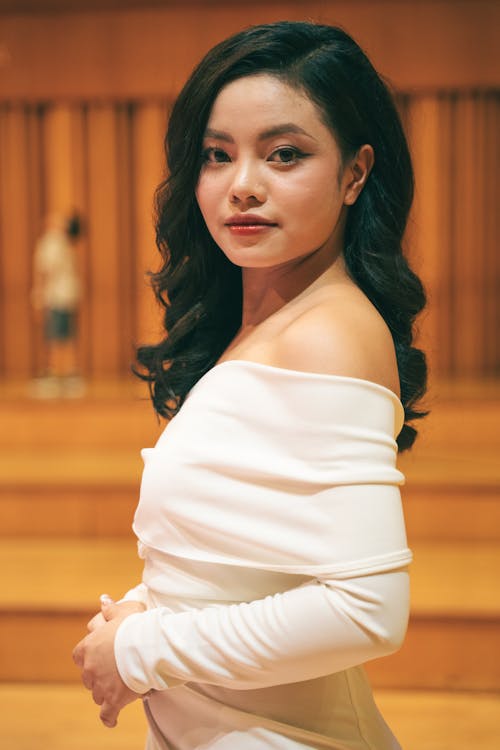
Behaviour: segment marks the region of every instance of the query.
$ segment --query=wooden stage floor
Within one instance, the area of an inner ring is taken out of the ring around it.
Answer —
[[[0,700],[2,707],[2,717],[0,725],[0,747],[4,750],[142,750],[144,746],[145,722],[140,703],[131,704],[121,714],[118,726],[111,730],[103,727],[98,718],[97,708],[86,690],[76,685],[16,685],[2,684],[0,688]],[[500,733],[500,700],[497,694],[455,693],[432,691],[392,691],[378,690],[376,700],[385,718],[405,750],[497,750]]]
[[[126,708],[115,731],[102,727],[89,694],[76,682],[78,675],[68,655],[103,588],[117,596],[141,574],[129,525],[137,499],[141,471],[140,448],[152,445],[162,429],[149,406],[145,385],[130,381],[90,383],[84,398],[51,401],[31,398],[27,383],[0,383],[0,568],[4,577],[0,589],[0,750],[143,750],[145,726],[140,703]],[[432,389],[427,403],[433,414],[424,422],[415,451],[401,457],[400,465],[408,480],[402,492],[410,545],[416,554],[412,569],[412,617],[407,640],[400,653],[368,665],[378,704],[405,750],[497,750],[500,744],[500,599],[498,584],[500,566],[500,381],[484,383],[442,383]]]

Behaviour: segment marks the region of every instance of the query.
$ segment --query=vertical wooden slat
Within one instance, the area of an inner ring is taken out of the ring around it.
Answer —
[[[499,175],[500,153],[499,133],[500,129],[500,94],[493,92],[483,96],[484,110],[483,132],[480,137],[484,139],[485,160],[484,173],[480,176],[484,180],[485,206],[480,219],[484,222],[484,237],[486,249],[482,285],[485,297],[485,335],[484,374],[488,376],[500,376],[500,254],[497,249],[500,235],[500,179]]]
[[[76,258],[78,271],[80,276],[82,293],[78,313],[78,330],[77,351],[78,365],[83,373],[88,373],[90,369],[90,351],[91,347],[90,324],[90,307],[89,290],[90,266],[88,232],[88,171],[86,121],[87,107],[85,103],[75,103],[70,106],[70,117],[71,157],[72,161],[71,180],[72,210],[76,211],[82,220],[83,233],[76,245]]]
[[[449,312],[449,287],[447,271],[450,248],[450,210],[449,171],[451,159],[451,147],[445,134],[450,122],[451,115],[448,103],[435,96],[428,95],[413,97],[408,106],[408,119],[411,131],[411,144],[415,173],[416,186],[415,201],[410,224],[410,232],[413,247],[413,263],[425,286],[428,298],[428,305],[421,318],[419,344],[427,354],[432,375],[445,374],[449,364],[452,347]]]
[[[120,313],[120,327],[118,332],[120,337],[120,352],[121,374],[125,375],[129,373],[134,354],[133,328],[135,316],[135,302],[133,273],[134,233],[132,186],[134,177],[132,171],[132,121],[134,110],[134,105],[125,103],[118,105],[116,110],[117,124],[117,172],[119,225],[118,230],[119,255]]]
[[[41,106],[35,106],[27,109],[26,113],[28,134],[28,161],[29,177],[28,192],[26,196],[26,201],[28,205],[31,221],[31,244],[33,251],[44,225],[45,205],[46,198],[43,180],[44,176],[43,161],[43,124],[45,112]],[[30,299],[29,303],[32,333],[31,342],[31,369],[33,374],[39,374],[43,371],[45,364],[45,344],[41,312],[34,310]],[[29,284],[31,290],[33,281],[31,268]]]
[[[74,204],[74,192],[73,167],[74,153],[71,128],[72,114],[69,105],[61,104],[54,104],[46,109],[44,126],[45,142],[45,173],[46,209],[47,213],[57,213],[67,217]]]
[[[161,333],[161,313],[155,301],[146,275],[147,271],[159,269],[160,259],[154,240],[153,213],[153,197],[154,191],[161,179],[164,168],[163,141],[167,119],[167,109],[162,103],[143,103],[138,107],[134,121],[133,157],[134,171],[135,260],[134,276],[135,280],[136,308],[135,336],[138,343],[157,341]]]
[[[476,311],[473,334],[476,340],[476,352],[469,363],[469,373],[476,378],[487,374],[487,350],[489,293],[487,278],[495,269],[488,267],[488,244],[487,215],[495,209],[491,195],[487,189],[487,174],[489,166],[486,138],[486,98],[477,93],[472,99],[473,111],[473,128],[470,146],[471,157],[474,167],[471,187],[473,194],[473,214],[470,227],[471,247],[469,251],[473,257],[474,273],[471,282],[471,293]],[[481,216],[481,222],[476,220]]]
[[[478,283],[481,271],[483,238],[482,227],[477,208],[481,205],[482,191],[477,179],[477,171],[479,167],[481,144],[475,142],[476,130],[476,103],[473,97],[459,97],[455,103],[454,130],[454,147],[455,155],[452,184],[454,213],[453,220],[454,229],[452,263],[453,294],[452,299],[452,313],[455,325],[454,330],[454,344],[452,372],[458,376],[472,376],[479,362],[481,351],[481,314],[482,302],[478,294]]]
[[[119,197],[117,159],[117,133],[115,107],[110,104],[98,104],[88,107],[88,164],[89,184],[88,189],[90,276],[89,282],[90,334],[91,346],[89,368],[93,376],[117,376],[121,373],[120,360],[120,308],[123,303],[120,297],[119,213],[118,206]]]
[[[1,222],[0,231],[0,257],[1,271],[0,276],[3,280],[1,310],[1,343],[3,375],[9,378],[27,378],[33,374],[32,342],[33,338],[30,304],[31,261],[33,249],[33,237],[31,209],[28,198],[30,194],[29,133],[26,109],[21,105],[3,108],[2,113],[2,125],[0,139],[2,174],[0,185]]]
[[[5,291],[8,280],[6,276],[6,268],[4,267],[3,256],[5,252],[5,241],[3,228],[5,219],[4,192],[4,176],[6,172],[6,129],[7,113],[8,109],[6,105],[0,105],[0,376],[5,375],[5,360],[6,356],[5,345],[6,312],[5,305]]]

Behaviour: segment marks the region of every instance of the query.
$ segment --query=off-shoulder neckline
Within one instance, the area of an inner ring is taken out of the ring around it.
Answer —
[[[394,391],[387,387],[373,381],[352,376],[323,373],[292,369],[249,360],[237,359],[228,359],[217,363],[204,374],[207,375],[211,372],[229,365],[235,365],[264,370],[278,374],[289,375],[293,377],[297,377],[308,378],[318,380],[328,380],[336,382],[346,382],[365,386],[388,396],[404,411],[404,408],[400,399]]]

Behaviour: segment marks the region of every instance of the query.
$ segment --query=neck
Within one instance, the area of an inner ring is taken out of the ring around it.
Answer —
[[[315,252],[274,268],[242,268],[243,292],[243,309],[241,330],[258,325],[289,302],[298,297],[307,290],[308,293],[326,284],[346,277],[347,273],[342,253],[338,252],[332,262],[332,254],[321,248]]]

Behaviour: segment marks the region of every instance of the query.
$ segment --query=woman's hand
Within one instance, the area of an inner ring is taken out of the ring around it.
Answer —
[[[142,602],[136,601],[123,601],[119,603],[115,603],[108,595],[105,594],[100,597],[101,603],[101,611],[94,616],[87,624],[88,631],[92,632],[103,625],[108,621],[117,617],[127,616],[134,613],[145,611],[146,607]]]
[[[115,727],[120,710],[126,705],[143,696],[130,690],[121,679],[116,664],[114,653],[114,642],[117,629],[123,620],[132,613],[145,611],[145,606],[139,602],[123,602],[116,604],[108,597],[101,597],[101,612],[92,619],[88,625],[90,632],[83,640],[78,643],[73,652],[73,660],[81,670],[83,683],[87,689],[91,690],[94,701],[101,706],[100,715],[101,720],[107,727]]]

